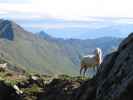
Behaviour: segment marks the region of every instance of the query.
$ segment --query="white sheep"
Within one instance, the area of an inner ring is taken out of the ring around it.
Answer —
[[[98,70],[98,66],[101,64],[102,60],[102,50],[100,48],[96,48],[95,53],[94,55],[89,55],[85,56],[81,59],[80,66],[81,66],[80,71],[80,75],[81,75],[83,68],[84,70],[83,76],[84,75],[85,77],[85,74],[88,68],[94,68],[95,70],[95,66]]]
[[[0,71],[5,71],[7,68],[7,63],[3,63],[5,64],[0,64]]]

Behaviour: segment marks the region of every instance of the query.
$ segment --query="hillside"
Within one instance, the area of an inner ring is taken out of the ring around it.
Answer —
[[[17,64],[17,66],[23,67],[31,71],[45,73],[61,73],[59,72],[66,73],[70,73],[68,74],[76,73],[75,69],[73,69],[74,65],[75,64],[71,63],[70,59],[66,58],[68,57],[62,53],[60,47],[57,45],[36,37],[36,36],[31,33],[26,31],[21,27],[13,22],[5,20],[1,20],[2,23],[7,23],[7,21],[10,25],[11,26],[7,26],[7,24],[6,24],[1,27],[1,31],[0,31],[4,36],[7,31],[8,33],[9,27],[12,31],[13,36],[14,34],[14,38],[11,40],[7,38],[3,37],[0,40],[0,52],[4,55],[5,59],[10,60],[8,61],[14,64]]]
[[[61,45],[60,46],[64,52],[65,53],[68,55],[69,59],[71,59],[71,60],[75,65],[79,66],[79,60],[80,62],[79,56],[82,56],[93,53],[95,48],[98,47],[102,49],[103,51],[103,56],[104,56],[109,53],[113,51],[110,50],[115,49],[116,49],[119,44],[122,40],[122,38],[108,37],[104,37],[93,39],[87,39],[83,40],[79,39],[69,39],[55,38],[50,36],[46,33],[43,31],[42,31],[36,35],[39,35],[39,37],[43,38],[43,39],[53,43],[56,43],[57,45]]]
[[[101,47],[106,55],[112,48],[116,48],[119,43],[120,43],[121,39],[106,37],[104,38],[83,40],[73,39],[69,39],[67,40],[55,38],[48,35],[47,34],[47,38],[43,37],[40,34],[39,36],[25,30],[22,27],[11,21],[1,19],[0,22],[0,54],[2,54],[6,60],[12,64],[25,69],[32,72],[36,72],[48,74],[63,74],[61,73],[68,74],[78,74],[79,70],[79,54],[82,55],[87,54],[93,51],[95,47]]]

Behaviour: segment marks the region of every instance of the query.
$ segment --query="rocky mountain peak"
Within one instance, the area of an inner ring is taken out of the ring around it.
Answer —
[[[39,31],[41,32],[37,33],[39,37],[40,37],[44,39],[49,39],[53,38],[44,31]]]
[[[8,20],[6,20],[0,19],[0,38],[4,38],[9,40],[13,40],[14,38],[13,29],[12,28],[13,22],[12,22]]]
[[[0,38],[2,38],[10,40],[14,40],[15,36],[15,33],[25,33],[26,31],[20,26],[14,22],[9,20],[0,19]]]

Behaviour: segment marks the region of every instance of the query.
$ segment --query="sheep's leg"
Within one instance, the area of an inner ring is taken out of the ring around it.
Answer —
[[[83,67],[81,67],[80,70],[80,76],[82,73]]]
[[[86,66],[84,69],[84,75],[83,75],[84,77],[87,70]]]

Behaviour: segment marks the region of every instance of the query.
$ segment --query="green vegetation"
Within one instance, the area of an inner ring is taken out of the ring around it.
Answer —
[[[89,77],[77,76],[71,76],[63,74],[62,75],[58,75],[58,78],[64,80],[74,80],[72,81],[76,80],[74,81],[80,81],[89,79]]]
[[[35,93],[41,92],[42,90],[42,88],[41,88],[35,84],[34,83],[31,87],[27,88],[22,88],[22,90],[25,94],[29,95],[33,95]]]

